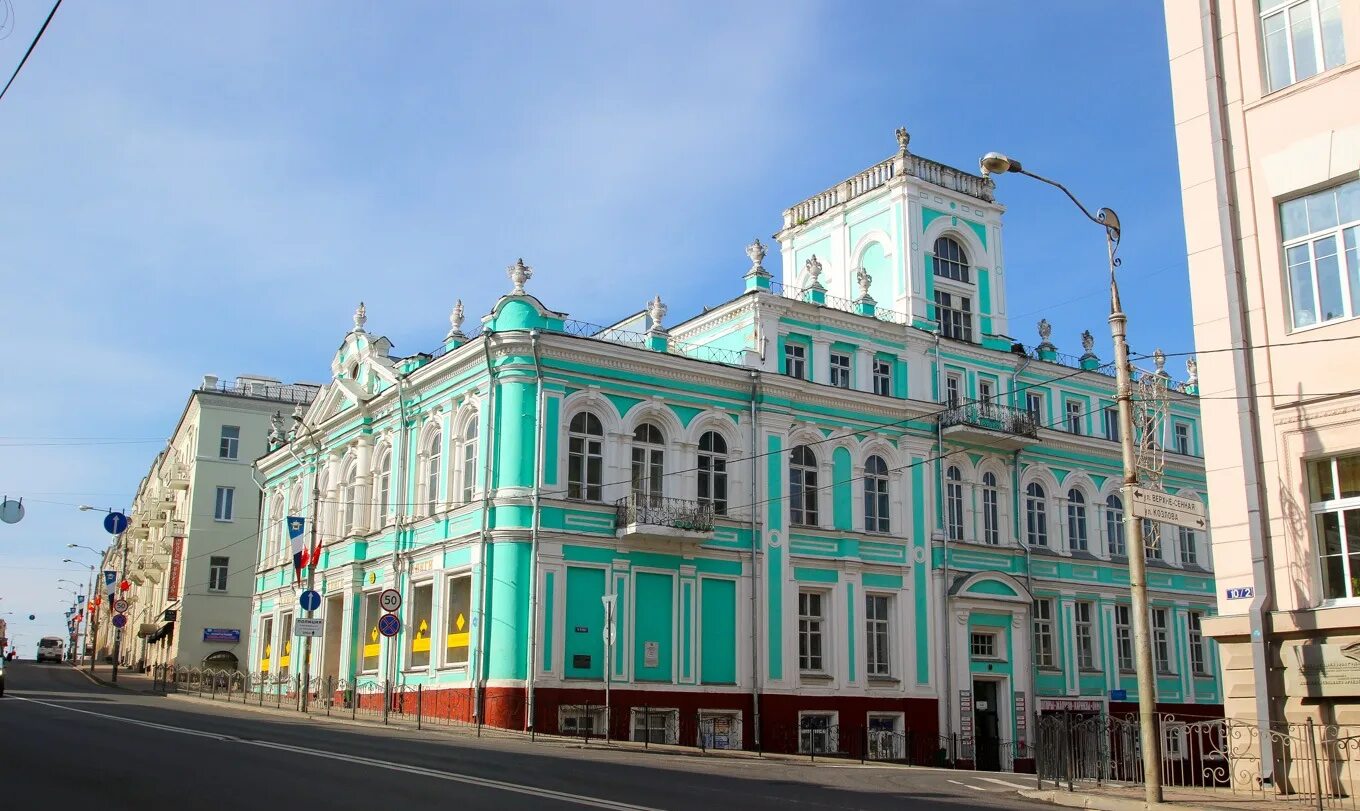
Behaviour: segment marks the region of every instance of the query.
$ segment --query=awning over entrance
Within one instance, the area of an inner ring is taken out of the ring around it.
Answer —
[[[146,639],[151,643],[157,642],[173,633],[174,623],[170,622],[163,625]]]

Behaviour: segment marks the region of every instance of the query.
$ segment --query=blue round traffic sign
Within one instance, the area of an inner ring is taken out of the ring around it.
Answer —
[[[123,533],[127,528],[129,524],[129,520],[127,516],[120,512],[111,512],[106,515],[103,524],[104,528],[109,534],[116,535]]]
[[[401,620],[394,614],[389,613],[382,616],[378,622],[378,630],[384,636],[389,637],[393,637],[397,635],[401,628]]]
[[[115,614],[112,620],[112,623],[115,628],[121,628],[125,626],[127,621],[126,615],[122,614]]]
[[[303,610],[314,611],[320,607],[321,603],[321,596],[317,591],[308,589],[302,592],[299,599],[300,606]]]

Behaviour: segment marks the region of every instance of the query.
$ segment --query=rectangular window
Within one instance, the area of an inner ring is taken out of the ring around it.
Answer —
[[[1135,670],[1132,636],[1131,617],[1131,607],[1127,605],[1115,605],[1115,637],[1118,670],[1131,672]]]
[[[807,754],[836,752],[838,748],[836,737],[837,726],[835,714],[826,713],[805,713],[799,719],[799,752]]]
[[[1174,434],[1173,440],[1174,444],[1174,448],[1177,453],[1184,455],[1190,455],[1191,451],[1190,435],[1189,426],[1184,423],[1176,423],[1173,428]]]
[[[1103,423],[1104,435],[1107,440],[1117,442],[1121,440],[1120,431],[1120,424],[1117,407],[1111,406],[1103,409],[1102,413],[1103,417]]]
[[[586,705],[561,705],[559,709],[559,731],[561,735],[594,737],[603,735],[605,720],[604,710],[602,707]]]
[[[1197,546],[1197,539],[1195,531],[1182,527],[1177,527],[1178,533],[1178,546],[1182,565],[1198,565]]]
[[[1189,647],[1192,672],[1196,675],[1208,675],[1205,646],[1201,627],[1202,617],[1201,612],[1192,611],[1187,614]]]
[[[274,622],[272,617],[267,617],[262,620],[260,636],[260,672],[266,675],[272,671],[273,661],[272,657],[273,651],[273,632]]]
[[[228,585],[229,558],[224,556],[211,556],[209,563],[209,578],[208,587],[209,591],[223,592],[227,591]]]
[[[1152,643],[1155,667],[1159,673],[1172,673],[1171,664],[1168,610],[1164,608],[1153,608],[1151,612],[1152,628]]]
[[[1074,608],[1076,653],[1078,668],[1082,670],[1096,670],[1096,661],[1094,619],[1094,605],[1089,602],[1076,602]]]
[[[984,633],[972,632],[970,636],[970,652],[972,657],[976,659],[996,659],[996,635],[991,633]]]
[[[962,402],[962,395],[963,383],[962,376],[957,373],[947,373],[945,377],[945,383],[946,403],[950,409],[958,408]]]
[[[645,710],[633,709],[632,714],[632,741],[637,742],[647,742],[661,744],[673,744],[677,742],[678,710]]]
[[[221,429],[221,433],[219,451],[219,458],[234,460],[238,458],[239,450],[240,426],[223,425]]]
[[[280,634],[279,645],[280,651],[278,659],[278,673],[281,678],[286,678],[289,674],[291,666],[294,640],[293,627],[293,614],[286,613],[281,616],[280,623]]]
[[[937,321],[943,337],[972,342],[973,336],[971,301],[969,297],[956,295],[937,290],[934,295],[937,313]]]
[[[363,621],[360,642],[362,647],[360,669],[364,672],[377,672],[380,660],[382,637],[378,629],[378,622],[383,613],[380,604],[380,590],[364,593],[363,602]]]
[[[979,379],[978,382],[979,403],[985,408],[992,405],[994,401],[994,387],[992,381],[984,379]]]
[[[834,352],[830,353],[830,385],[847,389],[851,387],[851,360],[848,354]]]
[[[216,488],[216,493],[214,517],[216,521],[232,521],[234,513],[234,488],[220,486]]]
[[[1032,415],[1032,419],[1040,425],[1042,425],[1043,415],[1043,398],[1042,393],[1031,391],[1026,393],[1026,409],[1028,413]]]
[[[428,582],[416,586],[412,589],[411,610],[408,626],[411,649],[409,663],[410,668],[427,668],[431,663],[432,613],[433,584]]]
[[[799,666],[801,671],[811,673],[820,673],[824,671],[823,606],[824,594],[820,592],[805,592],[799,592]]]
[[[785,359],[785,374],[798,379],[806,379],[806,349],[803,345],[795,343],[786,343],[784,351]]]
[[[446,638],[444,661],[444,666],[464,666],[468,665],[472,614],[471,615],[471,574],[463,574],[448,578],[447,584],[447,599],[445,615],[446,621],[444,631]]]
[[[866,623],[867,675],[887,677],[891,676],[890,653],[890,596],[869,593],[866,597],[865,617]]]
[[[1339,0],[1260,0],[1260,23],[1268,92],[1272,92],[1345,63],[1345,56]]]
[[[1084,408],[1082,403],[1078,401],[1067,401],[1065,404],[1065,413],[1068,432],[1080,436],[1083,432],[1082,425],[1084,413]]]
[[[1327,599],[1343,599],[1360,597],[1360,454],[1314,460],[1308,463],[1310,499],[1309,511],[1315,534],[1315,545],[1320,556],[1323,596]]]
[[[874,394],[881,396],[892,396],[892,364],[888,360],[875,359],[873,363],[873,378]]]
[[[1053,601],[1049,599],[1036,599],[1033,604],[1034,618],[1034,628],[1035,662],[1037,667],[1046,668],[1053,668],[1057,665],[1054,644],[1053,609]]]
[[[1360,316],[1360,179],[1342,185],[1280,204],[1280,217],[1294,329]]]

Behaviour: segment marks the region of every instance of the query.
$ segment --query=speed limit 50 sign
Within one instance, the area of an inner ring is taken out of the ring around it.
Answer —
[[[389,589],[382,591],[379,598],[379,604],[383,611],[390,613],[397,611],[401,607],[402,599],[400,592],[395,589]]]

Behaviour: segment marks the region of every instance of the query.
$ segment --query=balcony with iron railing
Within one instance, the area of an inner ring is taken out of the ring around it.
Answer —
[[[634,493],[616,502],[616,532],[620,538],[704,541],[712,538],[714,526],[714,513],[711,505],[694,500],[662,497]]]
[[[1004,450],[1013,450],[1038,443],[1038,416],[1032,412],[992,402],[971,402],[951,406],[939,415],[943,437],[954,440],[981,443]]]

